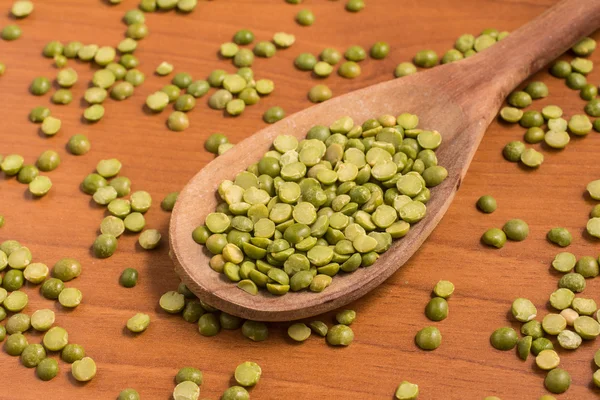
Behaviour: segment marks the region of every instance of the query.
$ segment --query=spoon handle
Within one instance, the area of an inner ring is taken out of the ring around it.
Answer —
[[[481,99],[487,97],[494,103],[496,110],[509,93],[513,90],[523,81],[566,51],[580,39],[600,28],[600,0],[562,0],[535,19],[513,32],[507,37],[472,59],[471,68],[471,84],[467,86],[466,90],[479,94]],[[471,101],[463,103],[466,110],[477,114],[479,107]],[[473,93],[468,98],[473,99]]]

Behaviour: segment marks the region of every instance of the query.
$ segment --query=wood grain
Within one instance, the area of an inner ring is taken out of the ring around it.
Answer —
[[[590,3],[583,0],[564,0],[513,33],[507,38],[479,56],[352,92],[295,114],[252,135],[202,169],[182,190],[170,224],[171,255],[177,272],[190,289],[204,301],[224,311],[241,317],[263,321],[289,321],[309,317],[341,307],[359,298],[383,282],[410,258],[437,225],[450,205],[488,126],[497,114],[504,99],[519,83],[567,50],[580,38],[593,32],[600,24],[600,3]],[[440,130],[444,141],[436,153],[440,164],[448,169],[448,180],[432,190],[432,199],[427,205],[427,219],[412,227],[407,237],[395,242],[388,252],[384,253],[372,267],[359,269],[351,274],[339,274],[328,289],[320,293],[305,291],[278,296],[262,291],[257,297],[240,290],[223,276],[206,267],[212,255],[194,242],[190,234],[196,226],[203,224],[207,215],[213,212],[219,201],[215,195],[221,182],[230,179],[250,165],[257,162],[272,146],[273,140],[284,132],[302,139],[311,126],[331,123],[342,116],[350,115],[358,122],[384,114],[400,115],[403,111],[419,115],[421,128]],[[544,34],[551,27],[555,29],[553,35]]]
[[[566,226],[576,238],[570,250],[579,256],[597,255],[599,245],[582,234],[592,202],[583,192],[588,181],[599,178],[600,134],[574,140],[565,151],[544,151],[546,160],[541,169],[529,172],[503,160],[500,151],[507,141],[521,139],[524,129],[494,122],[484,137],[451,208],[432,235],[404,267],[373,292],[350,305],[360,315],[353,327],[357,340],[347,349],[331,349],[316,337],[301,345],[291,344],[285,334],[287,323],[273,324],[268,342],[251,343],[234,330],[209,339],[199,336],[196,326],[157,310],[158,297],[179,284],[165,244],[151,253],[137,247],[135,235],[119,239],[119,250],[110,260],[94,260],[89,251],[104,213],[77,189],[79,184],[101,158],[117,157],[124,163],[122,174],[131,178],[135,190],[148,190],[158,203],[165,194],[179,189],[213,157],[203,150],[203,141],[211,132],[224,131],[236,143],[264,126],[259,117],[269,106],[282,105],[290,114],[310,106],[305,93],[317,82],[291,66],[299,52],[318,52],[327,45],[343,49],[352,44],[368,46],[379,40],[388,40],[394,49],[388,60],[364,62],[362,77],[349,82],[333,75],[326,82],[337,95],[391,79],[394,66],[424,47],[444,52],[462,32],[476,33],[489,26],[512,31],[556,3],[551,0],[454,0],[425,2],[374,0],[358,15],[343,12],[343,2],[305,0],[318,17],[315,26],[306,29],[291,22],[298,8],[278,0],[227,0],[202,2],[194,15],[153,14],[146,17],[151,33],[137,51],[148,79],[126,103],[107,102],[106,119],[92,126],[79,122],[83,106],[76,102],[67,107],[51,105],[48,96],[36,98],[26,91],[34,76],[56,74],[50,60],[40,57],[44,44],[52,39],[114,45],[123,37],[122,14],[138,2],[127,0],[113,8],[100,1],[56,0],[36,3],[36,11],[28,19],[16,22],[23,27],[23,39],[10,43],[0,41],[0,57],[9,70],[0,80],[0,154],[20,153],[31,163],[46,149],[56,149],[63,158],[62,166],[49,174],[55,185],[47,197],[34,201],[14,178],[0,180],[0,213],[6,217],[0,240],[15,238],[30,247],[37,260],[52,266],[62,256],[76,257],[85,265],[83,275],[70,284],[84,291],[84,304],[69,313],[57,307],[57,324],[69,330],[71,342],[82,344],[100,367],[95,381],[80,385],[69,378],[68,365],[61,362],[61,373],[53,382],[41,382],[16,359],[0,353],[1,399],[114,399],[123,388],[135,387],[145,399],[168,399],[174,385],[173,378],[180,366],[193,365],[205,372],[202,398],[217,399],[228,386],[236,364],[250,359],[263,366],[263,377],[252,393],[253,399],[390,399],[398,383],[404,379],[420,384],[422,399],[479,399],[491,394],[505,399],[536,399],[544,393],[543,375],[530,360],[522,363],[513,352],[497,352],[488,345],[489,333],[498,326],[517,325],[506,317],[513,298],[527,295],[544,314],[548,296],[556,286],[557,277],[548,267],[558,249],[545,242],[545,232],[553,226]],[[217,47],[243,25],[253,30],[259,39],[268,40],[276,30],[296,33],[299,42],[269,60],[257,60],[254,69],[258,76],[274,79],[277,91],[238,118],[226,118],[201,103],[190,113],[191,127],[184,133],[169,132],[165,126],[166,114],[147,116],[141,108],[146,96],[166,84],[168,79],[152,76],[153,69],[164,59],[200,78],[216,68],[232,69],[229,63],[216,57]],[[445,338],[442,346],[432,354],[419,351],[412,342],[416,331],[429,323],[422,312],[433,286],[440,279],[451,279],[456,285],[449,318],[438,324]],[[587,341],[578,352],[560,351],[563,366],[572,373],[573,386],[561,399],[590,399],[599,394],[591,385],[591,358],[598,345]],[[522,218],[530,223],[531,237],[497,251],[482,247],[478,239],[484,230],[512,218]],[[558,103],[568,116],[581,112],[585,103],[561,81],[542,73],[535,76],[550,85],[551,97],[534,102],[533,108]],[[46,104],[63,120],[63,130],[54,138],[43,138],[26,118],[31,107]],[[84,132],[93,142],[93,150],[84,157],[69,156],[63,148],[69,136]],[[134,338],[123,330],[126,320],[136,312],[149,312],[153,321],[148,332]],[[493,215],[481,215],[473,205],[481,194],[493,194],[501,205]],[[127,266],[140,270],[140,285],[130,290],[117,286],[118,275]],[[167,235],[169,215],[154,206],[147,216],[148,225]],[[87,64],[72,63],[81,76],[73,92],[81,97],[93,72]],[[31,302],[27,312],[56,305],[39,297],[36,287],[27,287]],[[598,281],[589,281],[585,296],[593,297],[600,287]],[[589,82],[600,83],[600,71],[592,72]],[[8,11],[12,1],[0,0],[0,9]],[[0,26],[13,22],[3,11]],[[40,335],[29,334],[31,343],[42,340]],[[333,312],[320,317],[331,324]]]

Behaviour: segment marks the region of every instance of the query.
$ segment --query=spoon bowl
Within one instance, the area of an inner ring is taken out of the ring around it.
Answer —
[[[340,307],[364,295],[384,281],[406,262],[421,245],[439,222],[452,202],[487,127],[495,116],[506,95],[531,74],[565,51],[580,38],[600,26],[600,3],[586,0],[564,0],[541,16],[475,57],[438,67],[428,71],[376,85],[335,98],[297,113],[256,133],[210,163],[191,179],[179,196],[171,219],[170,232],[171,257],[182,280],[201,300],[225,312],[252,320],[267,321],[286,321],[309,317]],[[427,216],[412,227],[406,237],[394,241],[390,249],[379,257],[373,266],[337,275],[330,286],[320,293],[304,291],[278,296],[262,291],[253,296],[239,289],[222,274],[218,274],[209,267],[210,253],[192,240],[192,232],[218,205],[217,187],[223,180],[231,179],[249,165],[258,162],[278,135],[287,134],[302,139],[313,125],[327,125],[344,116],[351,116],[356,123],[385,114],[398,115],[404,112],[419,115],[421,128],[438,130],[444,139],[437,153],[439,164],[448,170],[448,178],[440,185],[431,189],[431,199],[427,205]],[[552,30],[557,37],[537,34]]]

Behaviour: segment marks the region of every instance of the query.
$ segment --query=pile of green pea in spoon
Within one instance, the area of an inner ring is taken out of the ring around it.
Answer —
[[[406,236],[411,226],[425,217],[427,203],[431,195],[430,188],[441,184],[447,176],[447,170],[438,164],[435,150],[441,145],[442,137],[438,131],[418,129],[418,116],[405,113],[397,117],[386,115],[357,124],[349,117],[343,117],[328,126],[316,126],[310,129],[305,139],[300,141],[291,135],[280,135],[273,141],[273,150],[268,151],[261,160],[236,176],[233,181],[225,180],[218,188],[221,203],[192,234],[194,241],[203,245],[213,254],[209,266],[237,284],[239,288],[251,294],[257,294],[260,286],[276,296],[303,290],[320,292],[326,289],[339,272],[347,273],[373,265],[381,254],[389,249],[393,240]]]

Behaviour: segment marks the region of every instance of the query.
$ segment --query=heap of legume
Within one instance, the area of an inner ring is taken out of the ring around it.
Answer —
[[[222,202],[193,233],[194,241],[203,245],[213,254],[210,266],[249,293],[256,294],[261,287],[278,296],[291,291],[309,290],[317,293],[325,290],[339,271],[348,272],[373,265],[381,253],[390,248],[393,239],[404,237],[412,225],[424,218],[431,188],[443,182],[447,175],[446,168],[437,165],[436,151],[443,137],[436,131],[419,129],[417,115],[403,114],[396,118],[387,114],[357,126],[350,117],[343,117],[329,126],[315,126],[308,133],[306,139],[299,142],[294,136],[282,135],[275,139],[273,147],[261,160],[236,176],[234,180],[221,182],[218,192]],[[217,142],[206,146],[214,149]]]
[[[494,28],[490,28],[482,31],[478,37],[471,34],[465,34],[460,36],[456,41],[453,49],[448,50],[441,59],[435,51],[431,50],[425,50],[419,51],[411,62],[403,62],[397,65],[393,75],[398,78],[414,74],[418,71],[417,67],[426,69],[434,67],[440,63],[445,64],[458,61],[473,56],[482,51],[492,46],[509,35],[509,32],[505,31],[501,32]]]
[[[565,116],[562,108],[556,105],[545,106],[541,111],[533,110],[522,111],[530,106],[534,100],[544,98],[549,95],[548,87],[543,82],[531,82],[524,89],[511,93],[507,99],[508,106],[504,107],[500,112],[500,117],[505,121],[512,124],[518,124],[526,130],[524,137],[525,142],[532,144],[543,143],[551,149],[564,149],[570,142],[571,136],[583,137],[589,134],[594,127],[589,117],[600,117],[600,100],[597,99],[598,89],[595,85],[589,84],[586,77],[593,68],[593,62],[585,57],[589,57],[596,48],[596,42],[590,38],[584,38],[571,49],[575,56],[570,62],[562,59],[555,62],[550,69],[550,73],[554,76],[566,80],[566,84],[570,89],[578,90],[581,98],[588,102],[584,108],[586,114],[576,114],[569,117]],[[540,166],[544,160],[543,154],[533,148],[528,148],[522,141],[511,141],[504,147],[503,154],[506,160],[513,162],[520,162],[527,167],[536,168]],[[600,128],[600,122],[595,124]]]
[[[22,364],[28,368],[36,368],[36,375],[45,382],[54,379],[60,370],[55,359],[49,357],[48,352],[61,352],[64,362],[73,363],[83,358],[86,354],[81,346],[69,343],[69,335],[65,329],[54,325],[56,317],[55,312],[49,309],[38,309],[30,315],[24,312],[29,302],[29,297],[24,291],[25,281],[32,285],[41,285],[40,290],[43,297],[52,300],[58,300],[63,308],[74,308],[80,304],[82,297],[81,291],[73,287],[66,288],[64,283],[73,280],[81,274],[82,266],[78,261],[70,258],[60,259],[54,266],[50,277],[50,269],[42,262],[33,262],[33,256],[30,250],[14,240],[6,240],[0,244],[0,271],[5,271],[0,290],[0,320],[6,319],[7,312],[13,313],[8,319],[5,326],[0,326],[0,342],[6,338],[5,351],[10,355],[15,357],[20,356]],[[73,365],[72,374],[76,380],[89,380],[93,378],[89,366],[94,362],[90,357],[82,367]],[[32,329],[38,332],[44,332],[41,344],[29,344],[24,334]]]
[[[595,340],[600,334],[600,315],[597,304],[593,299],[577,296],[585,290],[587,280],[599,275],[600,271],[597,257],[585,256],[578,258],[573,254],[566,251],[557,254],[552,262],[552,267],[557,271],[564,274],[559,280],[557,289],[549,297],[549,305],[558,312],[548,313],[542,317],[541,322],[537,320],[538,310],[532,302],[525,298],[515,298],[511,309],[513,317],[522,324],[520,331],[523,336],[519,338],[517,332],[509,327],[498,328],[491,336],[490,342],[497,350],[510,350],[517,346],[517,355],[525,361],[531,352],[536,357],[535,362],[540,369],[551,371],[546,375],[545,386],[551,393],[564,393],[570,387],[570,377],[567,371],[557,368],[560,364],[560,357],[554,350],[554,344],[547,336],[555,336],[557,345],[568,350],[575,350],[581,346],[584,340]],[[599,373],[595,373],[593,378],[594,384],[600,387]]]
[[[116,176],[121,172],[122,164],[118,159],[105,159],[99,161],[96,167],[96,172],[86,176],[81,184],[81,190],[85,193],[91,195],[94,202],[101,206],[106,206],[110,215],[104,218],[100,225],[100,234],[94,242],[92,248],[96,257],[101,258],[111,257],[117,249],[119,237],[126,231],[137,233],[141,232],[138,242],[143,249],[152,250],[160,244],[162,236],[157,229],[144,229],[146,224],[144,215],[150,208],[152,204],[152,197],[147,191],[138,191],[131,193],[131,180],[124,176]],[[166,200],[165,207],[172,209],[177,196],[173,194]]]
[[[52,186],[52,182],[50,178],[44,175],[40,175],[38,171],[49,172],[57,168],[60,163],[60,158],[57,152],[51,150],[47,150],[40,155],[35,165],[25,163],[24,157],[18,154],[10,154],[4,157],[0,157],[0,169],[7,177],[15,176],[18,182],[28,185],[29,192],[36,197],[41,197],[46,195],[50,190]]]

